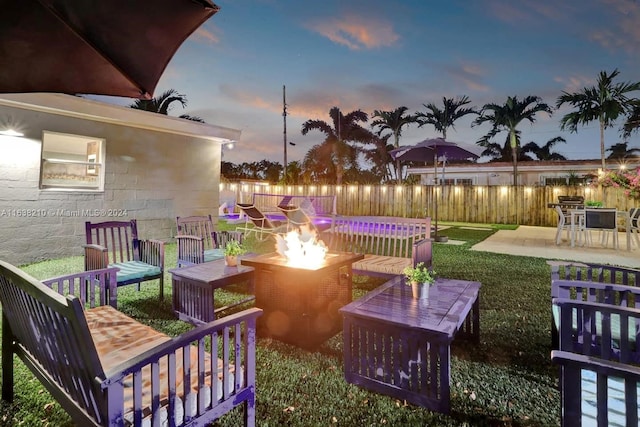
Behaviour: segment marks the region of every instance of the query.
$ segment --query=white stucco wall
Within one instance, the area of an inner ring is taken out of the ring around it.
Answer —
[[[216,213],[218,206],[220,166],[220,142],[226,139],[239,139],[240,131],[195,123],[187,123],[183,120],[72,97],[69,109],[59,105],[49,109],[29,106],[34,102],[30,96],[28,105],[0,102],[0,128],[8,121],[19,126],[25,137],[0,136],[0,258],[16,265],[46,259],[82,254],[85,220],[94,222],[137,219],[140,238],[155,238],[170,242],[175,234],[175,216]],[[43,130],[104,138],[106,142],[105,181],[104,192],[39,190],[40,155]],[[65,95],[49,95],[57,102],[64,102]],[[121,114],[124,119],[113,119]]]

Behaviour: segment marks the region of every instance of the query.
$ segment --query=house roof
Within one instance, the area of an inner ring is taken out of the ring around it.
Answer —
[[[49,93],[21,93],[17,94],[0,94],[0,106],[5,106],[66,116],[125,126],[208,139],[222,143],[239,140],[241,135],[240,130],[204,123],[197,122],[112,104],[110,104],[70,95]]]

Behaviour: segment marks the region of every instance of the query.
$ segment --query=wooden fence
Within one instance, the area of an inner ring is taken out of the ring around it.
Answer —
[[[582,195],[586,201],[591,200],[601,201],[605,207],[627,210],[640,204],[637,200],[627,198],[622,190],[610,187],[556,186],[537,186],[533,187],[519,186],[447,186],[415,185],[411,186],[399,185],[295,185],[291,186],[251,184],[221,183],[220,187],[221,195],[235,194],[235,203],[250,202],[253,193],[268,193],[305,196],[322,195],[337,195],[337,214],[353,216],[396,216],[413,218],[428,216],[435,219],[436,210],[438,221],[448,221],[493,224],[514,224],[538,226],[557,226],[557,216],[556,211],[548,207],[548,203],[558,202],[557,195]]]

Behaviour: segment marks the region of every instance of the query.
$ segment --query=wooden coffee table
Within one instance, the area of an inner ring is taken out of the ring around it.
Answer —
[[[226,266],[224,259],[221,259],[181,268],[168,270],[172,275],[172,304],[174,312],[179,319],[196,324],[214,321],[216,313],[229,308],[255,300],[254,268],[242,265],[231,267]],[[229,285],[243,282],[248,280],[250,296],[234,304],[215,309],[214,302],[214,296],[215,290]]]
[[[450,412],[450,345],[455,336],[465,335],[479,342],[479,315],[478,296],[481,283],[450,279],[437,279],[435,288],[431,288],[428,301],[414,299],[411,295],[411,287],[406,285],[404,276],[398,276],[363,297],[347,305],[340,310],[343,316],[344,350],[344,368],[346,381],[383,394],[387,394],[436,411],[446,413]]]

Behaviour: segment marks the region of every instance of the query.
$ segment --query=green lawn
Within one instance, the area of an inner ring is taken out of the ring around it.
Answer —
[[[435,244],[434,249],[434,269],[442,276],[482,282],[480,297],[480,341],[478,345],[462,340],[453,344],[451,377],[452,411],[449,416],[431,412],[399,400],[364,390],[344,382],[342,370],[342,334],[336,335],[312,353],[269,339],[258,339],[257,370],[257,419],[260,426],[451,426],[538,426],[559,425],[559,394],[557,384],[557,368],[550,363],[550,287],[549,270],[543,259],[470,251],[470,247],[497,230],[490,227],[480,230],[454,227],[438,233],[467,243],[463,245]],[[42,426],[72,426],[68,416],[26,369],[18,362],[19,367],[16,376],[16,398],[13,405],[0,404],[0,425]],[[173,336],[192,328],[189,324],[174,319],[170,303],[170,274],[165,275],[165,302],[158,302],[157,283],[145,284],[138,293],[132,285],[118,290],[119,309],[141,321]],[[82,257],[73,257],[22,266],[26,271],[40,279],[83,269]],[[382,284],[382,280],[356,276],[354,280],[354,299]],[[240,410],[235,410],[213,425],[240,426]],[[223,305],[243,296],[237,288],[236,292],[222,292],[216,304]],[[169,244],[166,251],[167,269],[174,267],[176,260],[175,245]],[[249,241],[254,252],[272,251],[272,243]]]

